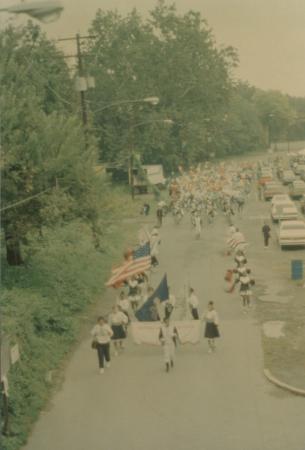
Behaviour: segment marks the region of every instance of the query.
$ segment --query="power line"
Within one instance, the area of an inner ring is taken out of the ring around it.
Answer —
[[[15,203],[8,205],[3,208],[0,209],[0,212],[10,209],[14,208],[31,200],[38,197],[43,195],[47,192],[54,189],[54,187],[50,188],[49,188],[34,195],[26,198]]]

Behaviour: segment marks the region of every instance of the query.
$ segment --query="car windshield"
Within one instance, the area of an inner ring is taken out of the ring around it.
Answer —
[[[283,224],[282,227],[283,230],[305,230],[305,223],[304,225],[302,224]]]
[[[276,205],[276,208],[279,209],[295,208],[294,204],[290,202],[289,203],[285,203]]]

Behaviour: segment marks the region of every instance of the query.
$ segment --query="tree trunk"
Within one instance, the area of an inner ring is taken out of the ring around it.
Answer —
[[[12,233],[6,233],[5,237],[6,245],[6,251],[7,263],[11,266],[18,266],[24,263],[22,259],[20,244],[19,238]]]

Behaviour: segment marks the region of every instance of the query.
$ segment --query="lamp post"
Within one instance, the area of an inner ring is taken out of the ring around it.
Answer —
[[[61,1],[56,0],[50,1],[40,1],[24,2],[10,6],[0,8],[0,12],[5,12],[13,14],[25,14],[33,18],[45,23],[49,23],[54,21],[58,19],[63,11],[64,7]]]

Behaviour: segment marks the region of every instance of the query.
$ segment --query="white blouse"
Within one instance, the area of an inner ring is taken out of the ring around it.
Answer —
[[[204,314],[203,319],[207,322],[212,322],[216,325],[218,326],[219,324],[219,320],[218,313],[214,310],[210,310],[212,311],[208,311]]]

